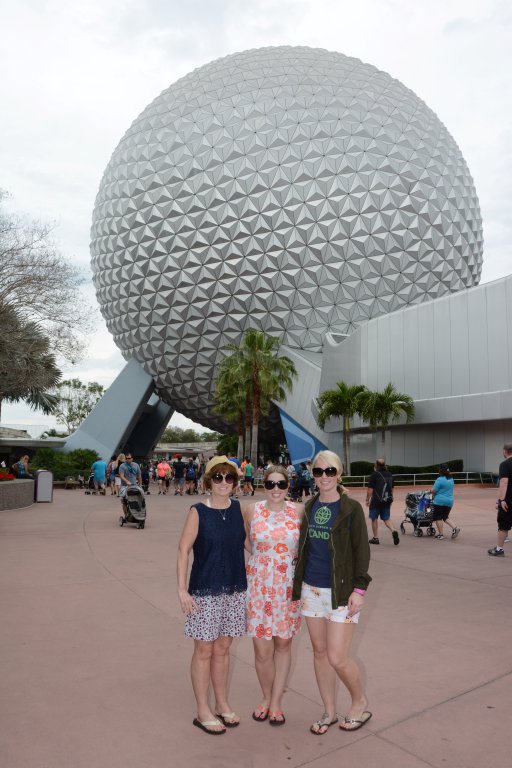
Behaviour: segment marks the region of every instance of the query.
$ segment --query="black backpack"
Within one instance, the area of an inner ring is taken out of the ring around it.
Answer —
[[[391,504],[393,501],[393,497],[392,486],[388,484],[387,480],[381,472],[378,472],[384,482],[380,494],[379,494],[376,488],[375,493],[377,497],[382,503],[387,504]]]

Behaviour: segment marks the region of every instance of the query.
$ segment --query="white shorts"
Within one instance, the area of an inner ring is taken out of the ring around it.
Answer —
[[[120,487],[121,485],[121,478],[119,476],[115,476],[115,486]]]
[[[301,594],[301,614],[306,617],[315,618],[324,618],[330,621],[340,623],[358,623],[359,617],[359,612],[350,617],[348,615],[348,606],[341,606],[336,609],[332,609],[331,594],[331,589],[314,587],[303,582]]]

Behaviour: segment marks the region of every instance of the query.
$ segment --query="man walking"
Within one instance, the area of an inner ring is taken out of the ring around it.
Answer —
[[[387,468],[384,457],[376,460],[373,473],[369,476],[366,503],[369,507],[369,515],[371,522],[373,537],[369,541],[370,544],[381,544],[378,535],[378,522],[379,516],[392,534],[394,544],[399,545],[399,536],[393,525],[390,516],[391,505],[393,500],[392,490],[393,486],[393,477],[391,473]]]
[[[499,483],[497,503],[497,520],[498,526],[497,545],[487,551],[490,556],[504,556],[504,551],[503,546],[512,526],[512,443],[506,443],[503,448],[504,461],[500,463],[499,470]]]

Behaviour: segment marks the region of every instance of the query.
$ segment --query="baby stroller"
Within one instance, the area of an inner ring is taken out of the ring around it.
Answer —
[[[435,529],[433,525],[432,494],[427,491],[419,491],[406,494],[406,500],[405,517],[399,526],[403,535],[406,532],[404,523],[411,523],[413,526],[413,534],[418,537],[423,536],[423,532],[422,528],[426,528],[427,536],[431,537],[435,535]]]
[[[123,513],[119,518],[119,525],[122,526],[129,523],[135,524],[138,529],[142,529],[145,527],[146,513],[146,506],[144,492],[139,486],[128,486],[125,492],[121,499],[122,503]]]
[[[88,478],[85,484],[85,488],[84,493],[87,495],[95,495],[98,493],[101,495],[105,495],[106,491],[104,484],[96,490],[94,479],[94,475],[95,474],[91,473]]]

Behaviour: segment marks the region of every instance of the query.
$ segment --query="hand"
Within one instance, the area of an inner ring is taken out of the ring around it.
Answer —
[[[369,505],[370,501],[370,499],[366,499],[365,502],[366,505]]]
[[[348,609],[349,609],[347,613],[348,617],[352,617],[352,616],[360,611],[363,606],[364,602],[364,596],[356,592],[352,592],[349,598],[348,603]]]
[[[179,589],[178,594],[182,611],[187,615],[190,615],[198,611],[198,606],[194,599],[187,590]]]
[[[498,507],[501,503],[501,506],[504,511],[508,511],[508,505],[506,501],[504,500],[503,499],[500,503],[498,500]]]

